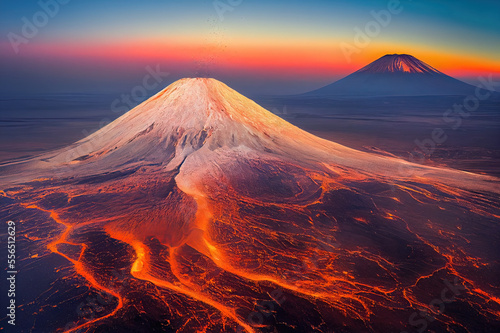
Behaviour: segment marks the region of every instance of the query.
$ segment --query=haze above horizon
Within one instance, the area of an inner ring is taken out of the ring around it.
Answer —
[[[1,4],[0,74],[5,79],[0,82],[2,92],[102,92],[127,90],[141,82],[147,72],[146,67],[157,68],[168,74],[161,83],[162,88],[182,77],[205,76],[214,77],[248,94],[258,93],[283,94],[304,92],[324,86],[357,70],[386,54],[410,54],[449,75],[466,80],[491,74],[500,78],[500,65],[497,59],[500,49],[500,3],[492,1],[383,1],[315,1],[311,2],[291,1],[187,1],[134,1],[84,2],[53,0],[43,0],[38,3],[7,1]]]

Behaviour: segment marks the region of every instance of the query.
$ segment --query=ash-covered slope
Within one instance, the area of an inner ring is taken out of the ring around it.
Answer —
[[[451,77],[441,72],[429,65],[410,55],[402,54],[389,54],[380,58],[366,66],[342,79],[324,87],[308,93],[306,95],[325,96],[403,96],[438,95],[466,95],[474,92],[475,87]]]

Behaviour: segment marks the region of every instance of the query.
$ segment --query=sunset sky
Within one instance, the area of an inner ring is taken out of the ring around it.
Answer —
[[[493,75],[500,78],[500,0],[469,1],[449,0],[402,1],[386,26],[380,25],[364,45],[356,44],[356,29],[364,30],[374,18],[370,12],[387,11],[391,1],[338,1],[188,0],[96,1],[60,0],[58,11],[44,22],[41,5],[36,1],[10,1],[0,3],[0,87],[4,93],[29,91],[36,92],[110,92],[126,90],[140,83],[147,72],[146,65],[170,73],[163,86],[183,77],[204,76],[214,77],[244,92],[263,94],[304,92],[330,83],[360,68],[386,53],[408,53],[449,75],[471,81],[478,76]],[[38,32],[23,36],[23,26],[36,20],[40,26]],[[349,46],[357,50],[347,58],[342,49]],[[40,0],[48,4],[57,0]]]

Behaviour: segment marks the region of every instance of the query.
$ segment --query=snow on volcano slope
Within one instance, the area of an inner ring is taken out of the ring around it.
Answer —
[[[432,182],[437,181],[468,188],[490,188],[492,178],[460,171],[416,165],[399,159],[365,153],[319,138],[296,127],[258,105],[216,79],[195,78],[179,80],[105,127],[70,146],[25,162],[6,164],[0,166],[9,176],[0,179],[8,183],[55,174],[59,177],[69,177],[74,173],[81,175],[92,175],[133,168],[148,164],[160,164],[167,170],[174,169],[183,163],[183,170],[191,168],[193,173],[203,173],[218,165],[235,162],[238,156],[258,158],[284,159],[304,166],[322,169],[343,168],[355,172],[364,172],[380,176],[404,179],[418,177]]]

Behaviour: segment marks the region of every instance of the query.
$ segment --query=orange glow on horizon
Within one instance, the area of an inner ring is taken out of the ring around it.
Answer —
[[[434,50],[430,48],[388,44],[375,44],[352,54],[350,60],[343,54],[338,41],[312,40],[300,40],[296,42],[267,39],[260,42],[250,38],[232,41],[221,41],[198,38],[138,41],[114,43],[102,43],[82,42],[69,45],[65,42],[41,43],[34,43],[26,46],[25,52],[38,58],[83,60],[117,64],[125,64],[145,62],[173,63],[187,68],[200,63],[213,70],[248,71],[286,77],[298,74],[325,78],[345,76],[361,68],[388,53],[408,53],[429,64],[444,73],[453,76],[500,75],[500,62],[478,55],[462,55],[442,50]]]

